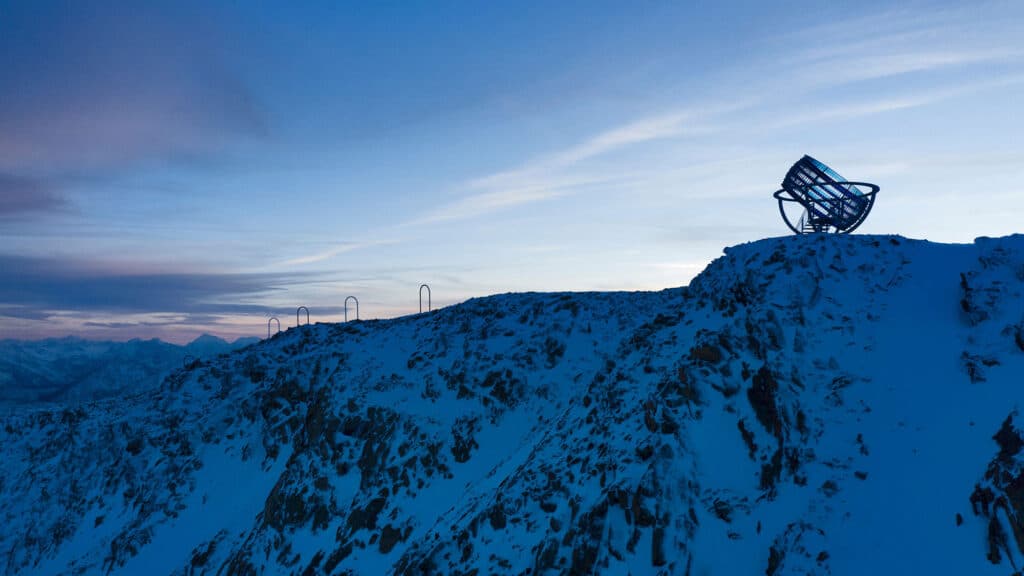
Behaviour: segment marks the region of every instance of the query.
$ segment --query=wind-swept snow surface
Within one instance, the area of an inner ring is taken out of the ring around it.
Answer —
[[[688,287],[653,293],[513,294],[478,299],[436,312],[393,320],[303,326],[226,357],[199,362],[167,378],[157,392],[60,411],[25,411],[4,420],[0,477],[0,553],[8,574],[808,574],[925,573],[1009,575],[1024,567],[1024,417],[1018,413],[1024,390],[1024,237],[980,240],[972,245],[941,245],[886,236],[807,236],[766,240],[729,249]]]

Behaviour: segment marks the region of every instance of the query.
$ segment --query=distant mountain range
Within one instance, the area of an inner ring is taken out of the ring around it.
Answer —
[[[215,336],[204,334],[183,347],[156,339],[121,342],[93,341],[72,337],[34,341],[0,340],[0,407],[8,408],[27,404],[80,402],[96,400],[127,393],[137,392],[157,386],[161,379],[182,366],[188,358],[206,359],[259,342],[257,338],[243,338],[231,343]]]

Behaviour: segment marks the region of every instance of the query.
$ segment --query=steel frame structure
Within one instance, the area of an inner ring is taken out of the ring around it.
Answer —
[[[872,183],[847,181],[835,171],[812,157],[806,155],[791,167],[782,183],[782,188],[772,195],[777,199],[780,213],[787,226],[796,234],[815,233],[850,233],[862,224],[870,212],[880,187]],[[805,209],[803,214],[795,224],[785,210],[784,202],[795,202]]]

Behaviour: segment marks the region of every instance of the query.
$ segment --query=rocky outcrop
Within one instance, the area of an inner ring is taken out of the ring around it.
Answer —
[[[516,294],[477,299],[435,312],[391,320],[299,327],[229,356],[199,361],[167,378],[156,392],[62,411],[22,412],[5,419],[1,428],[5,466],[0,471],[0,551],[6,574],[136,573],[157,564],[176,574],[696,574],[700,573],[859,574],[900,560],[856,553],[856,546],[878,545],[860,525],[891,531],[870,495],[887,493],[885,458],[906,458],[927,447],[926,427],[905,422],[928,409],[884,394],[912,387],[936,349],[882,350],[886,337],[905,322],[900,308],[922,295],[919,276],[935,246],[894,237],[811,237],[768,240],[730,249],[687,287],[654,293]],[[977,266],[950,270],[948,292],[951,370],[928,383],[930,393],[1004,390],[1023,353],[1013,327],[1019,326],[1017,240],[979,242]],[[1020,429],[1014,417],[991,423],[978,419],[977,426],[992,425],[1000,449],[971,497],[951,485],[948,497],[964,526],[977,524],[976,540],[963,528],[955,545],[969,548],[980,570],[1019,566],[1021,513]],[[897,438],[910,452],[894,452]]]

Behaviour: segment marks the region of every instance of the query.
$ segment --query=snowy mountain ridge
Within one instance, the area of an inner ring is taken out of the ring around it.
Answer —
[[[8,574],[769,574],[945,573],[1010,575],[1024,568],[1024,428],[1018,410],[1024,395],[1024,236],[979,240],[969,245],[943,245],[888,236],[807,236],[764,240],[728,249],[687,287],[652,293],[505,294],[401,319],[298,327],[228,356],[201,361],[169,376],[155,392],[62,410],[28,410],[5,418],[0,428],[5,466],[0,471],[0,560]]]
[[[95,341],[72,337],[47,339],[34,341],[0,340],[0,405],[8,409],[42,403],[65,404],[71,402],[86,402],[136,392],[155,387],[167,375],[190,358],[204,358],[242,348],[259,340],[254,338],[241,338],[232,343],[211,335],[202,335],[183,347],[156,339],[146,340],[135,339],[125,342]]]

